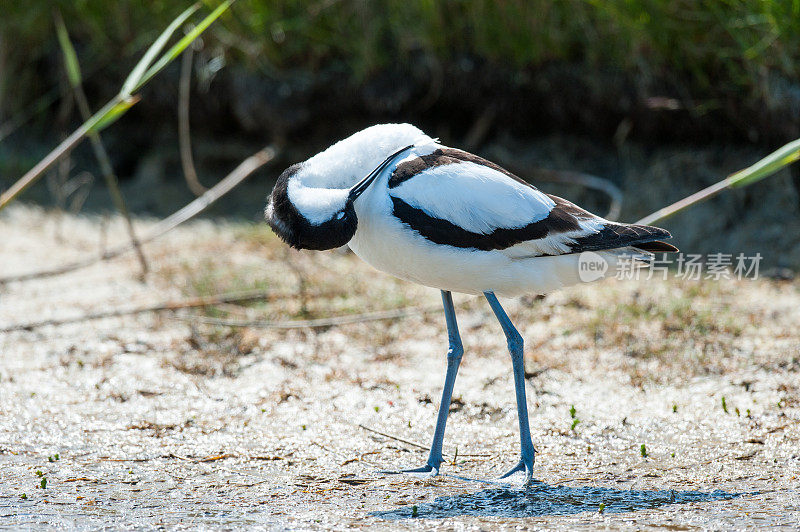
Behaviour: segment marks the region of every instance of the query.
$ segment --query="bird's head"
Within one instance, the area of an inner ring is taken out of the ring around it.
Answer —
[[[270,196],[265,211],[265,217],[272,230],[289,245],[296,248],[321,250],[334,248],[346,245],[355,233],[357,226],[357,220],[354,203],[357,199],[398,152],[411,145],[432,140],[419,129],[409,124],[383,124],[370,127],[356,133],[303,162],[293,165],[280,175]]]

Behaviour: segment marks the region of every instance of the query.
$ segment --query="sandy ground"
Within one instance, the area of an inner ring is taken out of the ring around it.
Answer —
[[[197,322],[198,313],[146,314],[0,334],[0,528],[183,528],[342,529],[346,528],[471,529],[692,529],[797,528],[800,521],[800,282],[764,280],[756,281],[692,282],[678,281],[605,282],[566,290],[540,301],[529,298],[505,302],[525,338],[531,427],[538,452],[534,485],[526,489],[492,480],[517,461],[517,424],[510,364],[503,336],[484,301],[462,295],[456,298],[465,352],[445,441],[446,462],[438,479],[380,475],[382,468],[423,465],[432,430],[444,373],[446,341],[442,313],[312,330],[236,329]],[[0,326],[235,289],[264,287],[291,295],[259,306],[221,306],[208,315],[285,320],[439,303],[438,293],[378,274],[349,254],[288,252],[263,229],[203,220],[179,229],[147,248],[154,268],[146,283],[138,282],[136,261],[126,258],[54,278],[0,287]],[[103,243],[123,239],[118,219],[103,234],[97,219],[52,216],[35,208],[16,206],[0,214],[0,277],[95,254]]]

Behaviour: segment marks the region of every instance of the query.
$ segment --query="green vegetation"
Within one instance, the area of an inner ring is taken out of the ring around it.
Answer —
[[[571,431],[575,431],[576,427],[580,422],[580,421],[576,416],[576,410],[574,405],[571,405],[570,410],[570,416],[572,420],[571,427]]]
[[[227,52],[225,61],[269,74],[285,69],[298,69],[313,73],[326,65],[347,71],[358,81],[401,61],[422,66],[456,64],[463,57],[523,70],[560,62],[579,65],[588,81],[597,73],[622,72],[630,79],[648,80],[659,79],[687,87],[699,114],[735,101],[773,103],[781,89],[800,74],[800,2],[793,0],[774,2],[760,0],[711,2],[635,0],[565,0],[434,2],[430,0],[370,2],[352,0],[308,3],[295,0],[241,0],[212,32],[215,53]],[[84,0],[60,5],[71,35],[79,42],[78,52],[89,69],[130,69],[143,49],[189,4],[182,2],[153,1],[146,4]],[[25,90],[40,86],[37,71],[29,66],[47,59],[56,47],[50,1],[7,1],[0,31],[7,61],[6,92],[13,80],[18,105],[39,92]],[[210,10],[219,3],[204,0]]]
[[[643,458],[647,458],[648,456],[648,455],[645,444],[641,444],[640,449],[640,453]]]
[[[32,169],[0,196],[0,209],[5,207],[26,189],[34,183],[57,161],[66,155],[88,135],[96,133],[112,124],[130,109],[140,98],[136,93],[151,79],[182,53],[196,39],[229,7],[232,0],[226,0],[202,20],[175,44],[162,54],[162,50],[175,32],[180,27],[198,10],[199,4],[189,7],[174,19],[150,46],[127,76],[119,92],[98,111],[86,120]],[[76,86],[80,81],[80,74],[73,48],[66,33],[66,29],[59,23],[57,27],[60,45],[64,54],[69,78]]]
[[[333,59],[364,75],[419,49],[445,60],[464,54],[519,66],[539,65],[554,60],[579,61],[596,68],[612,65],[621,69],[649,69],[648,75],[679,68],[692,79],[698,88],[713,89],[722,79],[749,93],[764,90],[754,84],[763,67],[792,78],[800,75],[800,1],[663,2],[648,0],[587,0],[494,2],[490,0],[467,2],[398,1],[374,2],[349,1],[312,3],[295,0],[243,0],[233,8],[233,16],[214,32],[221,41],[231,42],[241,60],[275,68],[312,67]],[[116,50],[124,50],[129,58],[153,39],[153,32],[175,18],[186,6],[185,2],[149,1],[145,10],[133,3],[88,0],[63,4],[64,15],[97,64],[114,62]],[[4,7],[7,39],[13,51],[27,51],[17,57],[43,58],[54,44],[50,2],[39,0],[29,2],[13,1]],[[213,9],[215,2],[205,1]]]

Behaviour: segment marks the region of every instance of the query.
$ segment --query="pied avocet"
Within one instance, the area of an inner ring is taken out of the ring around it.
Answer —
[[[396,277],[441,290],[449,338],[446,377],[431,449],[426,465],[403,472],[437,474],[442,460],[442,444],[452,391],[463,351],[450,292],[484,295],[505,332],[513,366],[521,444],[521,461],[502,477],[522,470],[530,482],[535,454],[529,428],[524,381],[523,340],[495,296],[541,294],[582,281],[578,266],[582,252],[594,252],[613,267],[623,256],[646,260],[652,252],[678,251],[662,240],[672,236],[661,228],[612,222],[594,215],[568,201],[543,192],[495,164],[470,153],[444,146],[410,124],[375,125],[356,133],[302,163],[295,164],[281,174],[269,198],[265,213],[271,229],[291,246],[302,249],[325,250],[347,245],[365,262]]]

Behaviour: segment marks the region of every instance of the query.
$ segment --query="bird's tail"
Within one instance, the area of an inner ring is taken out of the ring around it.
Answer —
[[[591,251],[603,251],[619,249],[633,248],[639,251],[652,253],[669,252],[678,252],[678,248],[661,240],[668,239],[672,236],[667,230],[651,226],[632,224],[624,224],[612,222],[606,222],[598,232],[584,237],[577,238],[573,250],[578,252]]]

